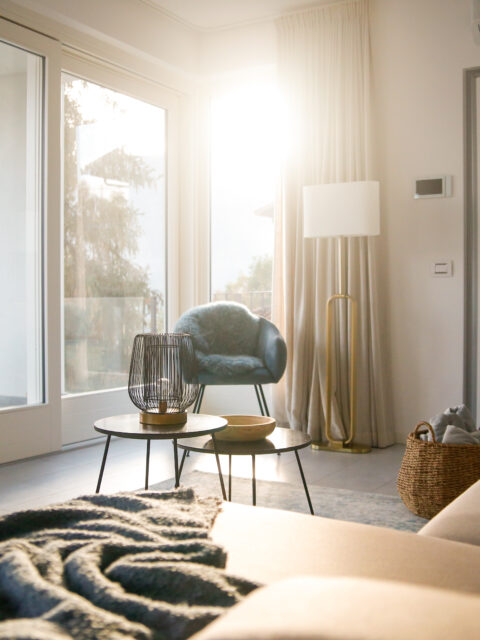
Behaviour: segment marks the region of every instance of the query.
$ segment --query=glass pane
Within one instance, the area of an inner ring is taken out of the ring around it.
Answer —
[[[165,113],[162,109],[86,81],[65,75],[63,79],[64,113],[64,392],[71,393],[103,390],[126,386],[133,338],[137,333],[165,331]]]
[[[42,268],[41,213],[42,194],[43,58],[0,41],[0,167],[0,216],[1,222],[0,245],[0,292],[2,303],[0,318],[0,408],[42,403],[44,399],[43,384]]]
[[[212,145],[211,162],[211,221],[212,229],[211,270],[211,291],[213,300],[234,300],[247,305],[253,312],[270,318],[271,308],[273,238],[273,205],[276,179],[279,161],[279,146],[277,125],[278,101],[274,85],[262,82],[242,86],[213,100],[211,118]]]

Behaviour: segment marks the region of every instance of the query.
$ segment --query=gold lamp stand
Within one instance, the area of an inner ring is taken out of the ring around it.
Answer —
[[[326,356],[326,412],[325,435],[328,442],[314,441],[311,449],[350,453],[367,453],[371,451],[371,447],[354,443],[356,432],[356,359],[357,337],[358,309],[357,301],[345,291],[343,260],[346,237],[338,237],[338,267],[340,287],[340,293],[333,294],[327,301],[326,312],[327,331],[326,336],[327,345]],[[348,436],[343,440],[338,440],[333,437],[331,430],[332,417],[333,381],[332,371],[333,361],[334,309],[336,301],[346,301],[350,306],[350,350],[349,357],[350,365],[349,369],[350,389],[350,422]]]

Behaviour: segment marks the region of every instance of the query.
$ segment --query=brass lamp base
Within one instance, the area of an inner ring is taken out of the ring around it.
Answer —
[[[333,452],[356,453],[367,453],[371,451],[371,447],[354,443],[346,445],[340,441],[331,442],[327,443],[320,441],[314,441],[311,446],[313,450],[329,451]]]
[[[187,412],[173,413],[148,413],[141,411],[140,414],[140,423],[161,426],[166,426],[186,423],[187,419]]]

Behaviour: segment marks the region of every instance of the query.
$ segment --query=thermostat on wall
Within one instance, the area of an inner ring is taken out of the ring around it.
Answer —
[[[414,198],[446,197],[451,196],[451,189],[452,177],[448,175],[444,176],[438,176],[421,178],[415,179],[414,192]]]

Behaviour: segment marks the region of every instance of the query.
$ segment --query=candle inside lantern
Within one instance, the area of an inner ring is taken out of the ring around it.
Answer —
[[[160,378],[159,381],[160,396],[159,405],[159,414],[163,414],[167,413],[169,389],[170,382],[168,378]]]

